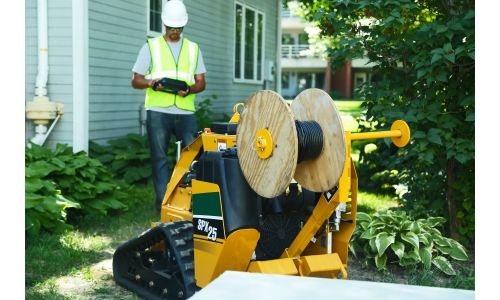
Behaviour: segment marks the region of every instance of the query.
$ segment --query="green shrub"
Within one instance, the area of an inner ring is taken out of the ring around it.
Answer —
[[[385,269],[387,263],[397,263],[404,268],[422,264],[427,271],[433,265],[446,274],[455,276],[455,271],[450,263],[448,258],[464,261],[468,259],[465,248],[455,240],[444,237],[436,227],[442,225],[446,220],[441,217],[430,217],[423,219],[412,220],[402,211],[385,210],[377,213],[373,216],[361,212],[357,213],[357,226],[350,244],[350,250],[356,256],[361,252],[368,263],[371,259],[379,270]]]
[[[25,213],[26,217],[25,230],[29,233],[37,234],[41,228],[53,232],[58,232],[69,228],[66,218],[67,208],[73,208],[87,214],[96,213],[106,214],[109,209],[124,210],[128,207],[120,201],[126,196],[120,183],[115,180],[107,168],[98,160],[90,158],[83,152],[74,154],[71,147],[59,143],[54,151],[33,144],[25,149]]]
[[[151,168],[149,142],[147,136],[143,136],[136,134],[129,134],[125,137],[108,141],[109,145],[103,146],[91,141],[89,144],[89,155],[99,160],[102,164],[106,165],[117,178],[122,179],[128,184],[145,183],[151,179],[152,172]]]
[[[211,126],[215,119],[215,115],[211,107],[212,107],[212,100],[210,99],[216,100],[217,97],[214,95],[209,98],[207,98],[199,102],[198,106],[195,112],[196,119],[198,128],[203,131],[203,129]]]

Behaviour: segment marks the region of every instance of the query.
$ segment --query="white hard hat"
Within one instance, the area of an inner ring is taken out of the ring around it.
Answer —
[[[163,22],[165,26],[177,28],[179,27],[183,27],[187,24],[188,20],[188,15],[184,3],[180,0],[171,0],[164,3],[161,16]]]

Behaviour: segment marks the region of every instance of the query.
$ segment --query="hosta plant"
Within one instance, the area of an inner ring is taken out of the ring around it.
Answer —
[[[444,237],[438,229],[446,220],[441,217],[431,217],[413,220],[404,211],[394,210],[378,211],[373,217],[359,211],[357,215],[357,226],[350,244],[350,250],[356,257],[361,254],[365,258],[367,263],[373,261],[379,270],[385,269],[387,264],[396,263],[405,268],[410,266],[421,265],[426,269],[430,269],[432,265],[446,274],[455,276],[455,271],[450,263],[449,259],[464,261],[468,259],[465,248],[455,240]]]
[[[54,232],[58,232],[69,227],[66,218],[67,209],[81,210],[86,214],[98,213],[106,214],[108,210],[124,210],[128,207],[122,202],[126,197],[123,185],[116,181],[108,169],[98,160],[90,158],[83,152],[73,153],[72,148],[66,145],[58,144],[54,150],[47,149],[33,144],[25,150],[25,199],[26,231],[35,234],[42,228]]]
[[[120,138],[108,141],[108,145],[100,145],[91,141],[89,144],[89,152],[90,156],[97,159],[102,163],[110,168],[111,172],[121,179],[125,180],[128,184],[145,183],[150,179],[152,174],[151,169],[149,144],[147,137],[136,134],[128,134],[127,136]]]

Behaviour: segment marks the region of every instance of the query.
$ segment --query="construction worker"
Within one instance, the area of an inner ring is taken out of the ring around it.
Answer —
[[[188,21],[188,15],[185,6],[181,0],[171,0],[164,3],[161,16],[165,29],[165,35],[154,38],[148,39],[147,43],[141,48],[133,69],[132,87],[139,89],[146,89],[145,106],[147,113],[147,131],[150,147],[152,166],[153,180],[156,196],[156,209],[160,211],[162,202],[171,173],[167,158],[168,143],[172,134],[176,136],[177,140],[182,140],[182,147],[189,145],[193,140],[198,130],[194,113],[195,109],[195,95],[205,90],[205,76],[206,70],[201,52],[198,45],[184,37],[182,33],[184,27]],[[189,87],[185,90],[181,90],[174,94],[161,91],[164,87],[159,84],[155,86],[155,81],[165,77],[185,81]]]

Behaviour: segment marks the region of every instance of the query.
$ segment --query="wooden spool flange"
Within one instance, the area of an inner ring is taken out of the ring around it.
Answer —
[[[291,109],[296,120],[301,121],[316,121],[321,127],[323,134],[323,149],[319,156],[314,159],[303,161],[297,165],[294,176],[295,180],[306,189],[316,192],[324,192],[329,190],[336,186],[342,174],[346,157],[346,145],[344,132],[340,115],[331,97],[324,91],[316,88],[312,88],[303,91],[295,98],[291,105]]]
[[[242,171],[248,183],[257,194],[267,198],[276,197],[284,192],[292,180],[297,163],[298,149],[298,140],[293,115],[291,109],[282,97],[274,91],[265,90],[254,93],[247,101],[237,128],[237,153]],[[267,138],[270,134],[272,139]]]

